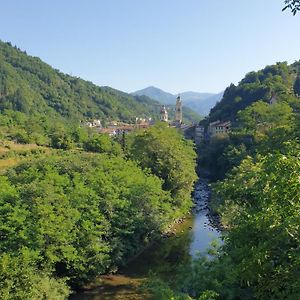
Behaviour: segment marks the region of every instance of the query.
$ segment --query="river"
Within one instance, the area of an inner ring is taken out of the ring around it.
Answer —
[[[172,279],[181,265],[190,263],[191,261],[199,252],[204,254],[212,241],[220,238],[220,232],[212,226],[208,218],[209,210],[207,206],[210,193],[207,181],[202,179],[198,181],[195,186],[194,195],[195,207],[192,214],[186,218],[183,222],[179,223],[174,226],[174,233],[169,237],[156,242],[125,267],[127,268],[122,269],[115,275],[102,276],[88,287],[90,288],[84,292],[70,296],[70,300],[133,300],[148,299],[148,296],[139,291],[138,285],[149,276],[149,271],[164,279]]]

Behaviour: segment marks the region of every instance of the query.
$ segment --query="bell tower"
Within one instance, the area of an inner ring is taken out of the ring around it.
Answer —
[[[164,104],[161,108],[160,113],[160,121],[167,122],[168,122],[168,113],[166,108]]]
[[[175,116],[175,121],[180,124],[182,124],[182,102],[179,94],[176,101]]]

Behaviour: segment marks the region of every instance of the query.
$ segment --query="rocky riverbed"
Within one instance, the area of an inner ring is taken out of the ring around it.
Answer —
[[[209,202],[211,197],[211,190],[209,185],[209,181],[206,179],[199,179],[199,180],[196,185],[193,194],[194,206],[192,210],[193,214],[197,215],[200,212],[205,212],[209,222],[209,224],[205,224],[211,226],[217,230],[220,231],[223,229],[221,224],[219,215],[216,214],[212,212],[209,206]]]

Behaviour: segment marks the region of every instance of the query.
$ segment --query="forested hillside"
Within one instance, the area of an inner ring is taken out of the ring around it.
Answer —
[[[279,101],[283,100],[290,103],[294,101],[293,96],[294,96],[293,87],[300,63],[296,62],[290,66],[286,63],[278,63],[275,65],[268,66],[257,72],[250,72],[242,79],[238,85],[231,84],[224,92],[223,99],[212,108],[208,119],[209,121],[226,120],[236,121],[236,118],[238,111],[242,110],[258,100],[268,103],[273,96]]]
[[[105,87],[99,87],[89,82],[63,74],[35,58],[6,43],[0,42],[0,299],[66,299],[72,289],[79,288],[99,275],[117,269],[164,232],[173,221],[187,213],[192,204],[191,193],[196,176],[195,167],[196,154],[192,143],[185,140],[177,130],[158,123],[147,130],[137,131],[122,137],[111,138],[94,130],[80,125],[80,121],[92,118],[100,119],[104,125],[107,120],[133,121],[137,117],[150,116],[159,111],[158,103],[145,97],[133,96]],[[185,170],[179,177],[175,170]],[[146,151],[148,159],[147,164],[143,157]],[[160,148],[159,157],[155,154]]]
[[[149,116],[155,113],[157,110],[154,105],[158,103],[150,99],[135,97],[108,87],[99,87],[90,82],[71,76],[62,73],[43,62],[38,57],[32,57],[15,47],[0,41],[0,109],[3,114],[3,110],[12,110],[20,112],[26,115],[42,116],[47,115],[48,118],[67,118],[77,121],[89,118],[97,118],[102,120],[115,119],[126,121],[130,121],[134,120],[136,116]]]
[[[177,275],[176,285],[169,285],[156,280],[149,284],[151,290],[157,295],[157,299],[207,299],[226,300],[233,299],[250,300],[255,299],[292,300],[300,299],[300,193],[300,156],[300,134],[299,61],[289,66],[285,63],[278,63],[257,72],[251,72],[236,86],[232,85],[226,89],[222,101],[213,108],[207,122],[219,119],[232,121],[233,125],[229,134],[218,134],[199,146],[200,165],[199,172],[205,168],[209,171],[213,181],[220,180],[212,185],[212,198],[210,204],[211,213],[219,215],[224,234],[223,244],[210,250],[210,258],[201,256],[190,265],[186,266]],[[272,97],[274,101],[269,101]]]
[[[138,131],[126,136],[126,144],[122,144],[124,152],[119,143],[108,136],[94,133],[82,143],[80,149],[68,150],[59,150],[43,147],[14,152],[12,158],[22,157],[14,167],[1,168],[0,183],[0,299],[65,299],[71,288],[78,288],[92,280],[98,275],[115,270],[162,233],[174,220],[186,214],[192,205],[191,196],[195,174],[195,154],[192,144],[184,139],[174,128],[169,128],[164,124],[158,124],[145,131]],[[1,158],[5,160],[9,155],[10,151],[1,153]],[[7,149],[12,149],[12,144],[7,144]]]
[[[232,132],[228,135],[220,135],[212,138],[209,144],[204,144],[200,156],[200,163],[204,168],[208,168],[213,179],[219,179],[224,177],[225,173],[240,162],[247,155],[253,155],[259,152],[267,153],[271,149],[280,149],[285,141],[299,137],[298,124],[298,118],[300,110],[299,89],[299,62],[295,62],[294,64],[280,63],[265,68],[257,72],[251,72],[246,75],[237,86],[232,84],[225,90],[223,98],[212,110],[208,118],[201,123],[207,126],[210,122],[218,120],[225,121],[230,120],[232,123]]]

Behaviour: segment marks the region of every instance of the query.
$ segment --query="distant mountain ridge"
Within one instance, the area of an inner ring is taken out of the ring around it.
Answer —
[[[182,99],[185,106],[193,110],[199,114],[203,116],[208,115],[211,108],[219,101],[220,101],[223,95],[223,92],[217,94],[211,93],[202,93],[190,91],[179,93]],[[163,104],[169,105],[170,104],[174,104],[177,96],[173,94],[153,86],[150,86],[146,88],[132,93],[132,95],[144,95],[149,97]]]

